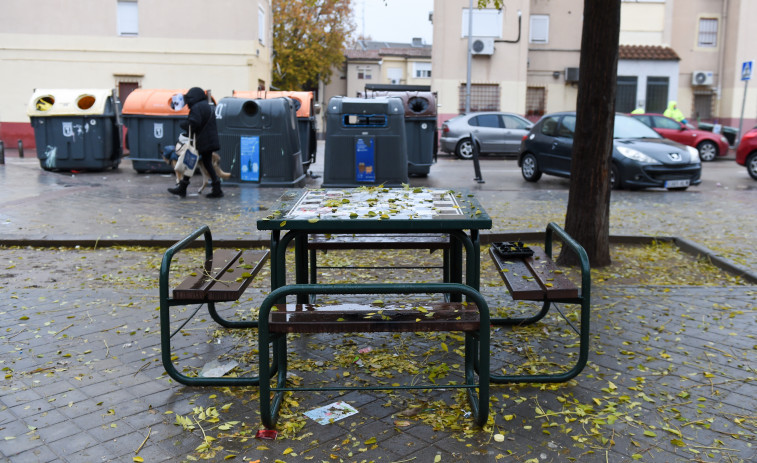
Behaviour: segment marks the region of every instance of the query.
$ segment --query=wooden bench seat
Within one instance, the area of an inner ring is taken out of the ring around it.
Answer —
[[[266,250],[249,250],[241,251],[229,249],[221,249],[213,252],[213,256],[205,262],[203,267],[194,271],[172,291],[173,300],[200,300],[217,302],[238,300],[268,259],[270,252]]]
[[[475,332],[479,330],[480,320],[478,309],[475,304],[451,303],[434,303],[411,305],[371,305],[349,304],[325,305],[300,304],[294,305],[275,305],[275,311],[271,311],[269,321],[269,330],[273,333],[336,333],[359,332],[417,332],[448,331]]]
[[[505,318],[491,318],[491,326],[524,326],[541,321],[553,306],[564,320],[566,326],[578,335],[578,355],[571,357],[576,360],[571,368],[566,367],[562,372],[537,374],[492,374],[489,379],[494,383],[547,383],[568,381],[578,375],[584,368],[588,360],[590,337],[591,274],[588,256],[582,246],[555,223],[549,223],[545,232],[544,248],[530,247],[535,252],[529,257],[504,257],[491,246],[489,253],[513,300],[541,302],[542,306],[538,312]],[[552,259],[553,242],[556,237],[562,244],[561,252],[572,252],[577,256],[580,263],[580,287],[573,283],[555,263]],[[557,303],[578,306],[577,316],[563,312]]]
[[[189,323],[203,306],[207,307],[208,312],[213,321],[226,328],[257,328],[259,322],[255,319],[227,320],[216,309],[216,303],[238,301],[269,258],[270,250],[244,250],[224,249],[214,250],[212,235],[208,226],[204,225],[170,247],[165,251],[161,264],[159,282],[161,348],[162,363],[168,375],[179,383],[190,386],[241,386],[258,385],[259,377],[211,377],[189,376],[181,372],[175,363],[176,357],[172,351],[171,339]],[[176,288],[170,289],[172,261],[176,254],[196,244],[200,237],[204,238],[205,261],[202,267],[191,271]],[[194,311],[170,311],[173,306],[187,306],[191,304],[199,304]],[[182,320],[174,319],[177,314],[181,314]]]
[[[504,258],[491,247],[489,253],[494,263],[514,300],[546,301],[573,298],[577,298],[579,294],[578,287],[570,281],[540,247],[530,247],[534,252],[534,256],[523,258]]]

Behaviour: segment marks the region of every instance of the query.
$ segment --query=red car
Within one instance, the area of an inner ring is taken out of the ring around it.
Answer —
[[[736,157],[736,162],[740,165],[746,166],[748,173],[753,179],[757,180],[757,126],[744,134],[738,146]]]
[[[688,146],[695,147],[699,152],[700,157],[702,161],[712,161],[718,157],[727,155],[729,147],[728,141],[723,135],[697,129],[659,114],[647,113],[645,114],[631,114],[630,116],[639,120],[653,129],[662,136]]]

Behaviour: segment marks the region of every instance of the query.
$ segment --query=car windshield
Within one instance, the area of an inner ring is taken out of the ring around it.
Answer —
[[[615,115],[614,134],[614,138],[619,139],[662,138],[659,134],[643,123],[631,117],[620,115]]]

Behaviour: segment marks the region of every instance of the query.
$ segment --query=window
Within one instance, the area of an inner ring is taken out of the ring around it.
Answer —
[[[654,126],[663,129],[675,130],[679,130],[681,128],[681,124],[671,119],[665,118],[667,117],[653,116]]]
[[[266,16],[265,12],[262,7],[259,7],[258,16],[258,39],[261,44],[265,44],[266,28]]]
[[[357,78],[359,79],[370,80],[372,79],[372,75],[371,66],[357,66]]]
[[[646,112],[651,113],[663,113],[667,107],[668,103],[669,81],[669,77],[647,77],[646,96]]]
[[[698,119],[711,119],[714,100],[712,92],[703,93],[699,93],[695,92],[694,97],[694,105],[695,117]]]
[[[431,78],[431,63],[421,62],[413,63],[413,71],[415,78]]]
[[[474,9],[472,20],[472,36],[481,37],[491,37],[500,38],[502,34],[502,14],[500,10],[492,9]],[[468,30],[470,9],[463,9],[462,20],[462,25],[461,29],[463,38],[468,36]]]
[[[522,119],[509,115],[503,115],[504,122],[505,128],[510,129],[529,129],[529,123]]]
[[[576,120],[576,116],[565,116],[562,120],[558,132],[558,137],[573,138],[575,132]]]
[[[543,87],[527,87],[526,98],[526,116],[540,117],[545,114],[546,100],[546,89]]]
[[[557,132],[558,121],[558,117],[549,117],[544,120],[541,129],[541,133],[548,136],[555,136]]]
[[[715,18],[700,18],[699,22],[698,43],[698,47],[707,47],[709,48],[717,46],[718,24],[718,20]]]
[[[529,39],[529,43],[542,44],[547,44],[549,40],[549,15],[532,15],[530,18]]]
[[[499,111],[500,99],[500,87],[496,84],[471,84],[470,107],[470,112],[485,111]],[[461,84],[459,91],[459,113],[465,113],[466,89],[466,84]]]
[[[629,113],[636,108],[637,84],[637,76],[617,76],[617,84],[615,104],[615,112]]]
[[[387,68],[387,77],[390,83],[394,85],[401,84],[402,76],[402,68]]]
[[[118,34],[121,36],[138,36],[138,5],[137,1],[119,0],[117,4],[117,22]]]
[[[504,128],[501,119],[499,115],[493,114],[488,114],[486,115],[481,115],[477,116],[470,121],[469,125],[482,127],[495,128]]]

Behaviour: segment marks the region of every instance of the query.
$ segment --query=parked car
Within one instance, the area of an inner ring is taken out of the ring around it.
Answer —
[[[686,190],[689,186],[701,183],[701,163],[698,151],[694,148],[665,139],[649,127],[635,119],[621,114],[615,114],[614,137],[610,178],[611,187],[617,189],[624,188],[635,189],[640,188],[659,187],[671,190]],[[525,180],[535,183],[544,174],[566,177],[570,176],[572,147],[576,121],[576,112],[563,112],[543,116],[523,140],[518,162]]]
[[[753,179],[757,180],[757,127],[755,127],[745,133],[738,145],[736,156],[736,162],[740,165],[746,166],[748,173]]]
[[[631,114],[632,117],[642,122],[664,137],[678,142],[682,144],[694,147],[699,151],[700,159],[707,162],[712,161],[718,157],[727,155],[729,147],[729,142],[725,136],[708,131],[697,129],[690,125],[679,122],[659,114],[648,113],[644,114]]]
[[[474,133],[479,142],[480,153],[505,153],[518,154],[521,140],[533,126],[532,122],[516,114],[499,112],[477,112],[464,115],[460,115],[448,120],[442,124],[442,134],[440,140],[441,150],[446,153],[454,153],[459,159],[472,159],[473,151],[470,134]]]

